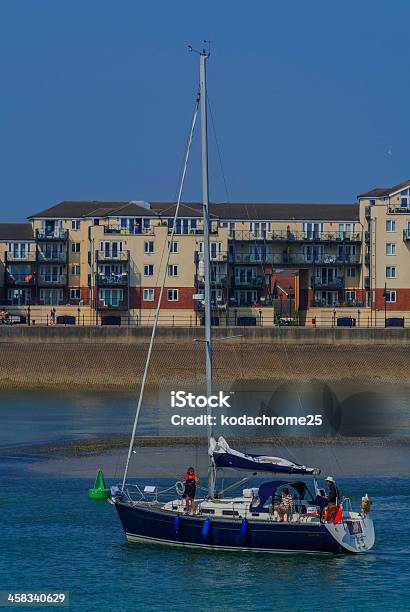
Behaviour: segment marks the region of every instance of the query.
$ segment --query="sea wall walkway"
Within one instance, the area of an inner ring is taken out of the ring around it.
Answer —
[[[213,329],[214,340],[230,344],[279,345],[283,344],[296,345],[397,345],[403,346],[410,345],[410,328],[347,328],[259,327],[217,327]],[[145,344],[149,342],[151,331],[150,327],[88,326],[83,327],[69,326],[12,326],[2,325],[0,329],[0,344],[113,344]],[[157,341],[162,344],[191,344],[194,340],[203,338],[203,328],[195,327],[159,327],[157,331]]]

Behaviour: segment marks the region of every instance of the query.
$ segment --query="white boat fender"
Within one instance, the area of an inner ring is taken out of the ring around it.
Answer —
[[[204,522],[202,530],[202,536],[204,541],[206,541],[208,538],[211,530],[212,524],[210,518],[207,518]]]

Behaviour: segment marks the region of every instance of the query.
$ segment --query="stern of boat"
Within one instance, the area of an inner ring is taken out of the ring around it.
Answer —
[[[328,531],[341,547],[344,552],[356,554],[366,553],[373,548],[375,541],[375,534],[373,521],[369,516],[365,516],[360,513],[350,512],[340,523],[336,524],[332,522],[324,524]]]

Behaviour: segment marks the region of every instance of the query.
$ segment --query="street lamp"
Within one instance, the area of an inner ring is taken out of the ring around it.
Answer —
[[[290,318],[293,319],[292,312],[292,286],[290,285],[288,289],[289,304]]]
[[[385,282],[384,293],[383,291],[384,303],[384,323],[385,329],[387,326],[387,285]]]

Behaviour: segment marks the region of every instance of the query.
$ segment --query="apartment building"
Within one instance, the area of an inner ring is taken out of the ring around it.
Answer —
[[[384,310],[402,314],[410,313],[410,280],[408,273],[410,234],[410,180],[390,188],[377,188],[359,195],[357,202],[348,204],[250,203],[211,204],[211,233],[212,307],[214,324],[252,323],[271,324],[278,318],[297,318],[308,325],[318,317],[355,314],[372,324]],[[161,306],[161,322],[165,324],[199,324],[203,318],[203,228],[201,203],[186,203],[181,205],[169,262],[167,252],[174,221],[175,203],[134,201],[118,202],[64,201],[30,216],[25,224],[0,224],[0,303],[14,314],[29,312],[39,321],[45,321],[51,308],[55,308],[58,315],[72,317],[71,321],[87,323],[151,323],[158,302],[163,275],[166,279]]]

